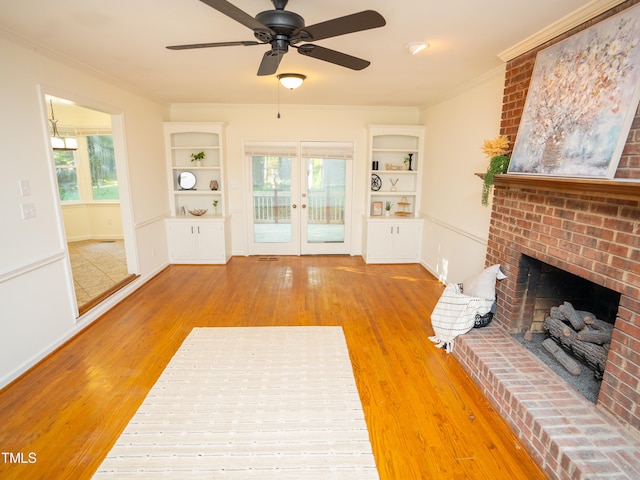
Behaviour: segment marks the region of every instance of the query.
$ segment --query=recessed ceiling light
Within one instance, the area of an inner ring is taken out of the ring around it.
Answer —
[[[422,51],[428,49],[430,45],[428,43],[424,42],[413,42],[406,45],[406,47],[412,55],[415,55]]]

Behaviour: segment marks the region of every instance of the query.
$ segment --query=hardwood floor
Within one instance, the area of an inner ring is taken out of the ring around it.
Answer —
[[[0,392],[0,453],[0,477],[4,479],[83,479],[91,477],[179,346],[194,326],[341,325],[344,330],[380,476],[382,480],[441,479],[545,479],[545,474],[534,464],[518,440],[453,357],[434,347],[427,337],[433,334],[428,317],[444,287],[419,265],[365,265],[360,257],[311,257],[234,257],[227,266],[171,266],[33,369]]]

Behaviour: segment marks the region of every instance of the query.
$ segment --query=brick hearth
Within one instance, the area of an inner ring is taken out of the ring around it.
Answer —
[[[489,400],[525,445],[534,459],[552,478],[578,480],[599,478],[635,480],[640,479],[640,439],[624,428],[619,422],[603,412],[570,386],[541,360],[522,346],[495,321],[487,327],[474,330],[456,339],[453,354],[482,389]]]

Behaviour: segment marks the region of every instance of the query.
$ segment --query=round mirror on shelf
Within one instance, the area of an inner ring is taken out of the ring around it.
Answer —
[[[179,173],[178,178],[178,185],[181,190],[193,190],[196,184],[196,177],[192,172],[187,171]]]

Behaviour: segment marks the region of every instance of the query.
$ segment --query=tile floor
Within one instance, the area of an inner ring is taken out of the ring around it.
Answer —
[[[68,245],[78,307],[81,306],[98,296],[128,276],[124,244],[122,240],[85,240],[87,241],[70,242]]]

